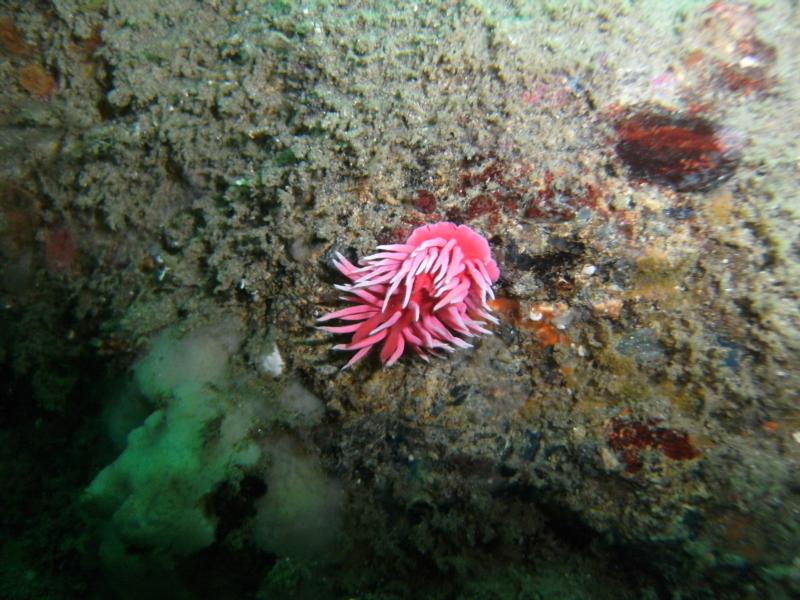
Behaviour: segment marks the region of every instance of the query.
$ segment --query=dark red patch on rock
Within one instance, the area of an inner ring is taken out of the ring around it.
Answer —
[[[637,110],[622,117],[614,124],[618,137],[615,149],[619,157],[629,168],[632,175],[650,182],[670,186],[679,191],[709,191],[731,177],[739,163],[740,152],[731,135],[723,133],[713,122],[697,115],[668,112],[658,108],[650,109]]]
[[[67,227],[60,227],[48,231],[45,237],[45,261],[48,272],[53,275],[68,274],[75,268],[76,262],[78,255],[78,246],[77,241],[73,233]]]
[[[481,194],[470,200],[466,212],[467,218],[474,219],[484,215],[496,209],[498,204],[487,194]]]
[[[417,190],[413,203],[415,209],[427,214],[435,211],[437,207],[437,200],[432,192],[425,190]]]
[[[692,444],[686,432],[668,428],[659,427],[656,420],[633,421],[616,417],[611,423],[611,430],[608,440],[610,447],[619,453],[626,466],[625,470],[629,473],[638,472],[642,467],[641,451],[646,448],[652,448],[660,450],[665,456],[673,460],[684,460],[696,458],[701,454]]]

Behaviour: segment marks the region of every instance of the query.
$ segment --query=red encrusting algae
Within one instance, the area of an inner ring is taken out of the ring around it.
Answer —
[[[622,459],[626,466],[625,471],[629,473],[635,473],[641,470],[644,463],[641,457],[641,451],[646,448],[652,448],[659,449],[664,455],[673,460],[685,460],[697,458],[701,454],[694,446],[687,432],[658,426],[658,422],[653,419],[641,421],[633,421],[620,418],[616,418],[611,421],[611,430],[609,434],[609,444],[611,448],[621,453]]]
[[[334,286],[347,293],[343,298],[354,305],[322,316],[320,322],[336,319],[354,322],[348,325],[319,327],[330,333],[353,333],[351,342],[333,347],[338,350],[357,351],[344,368],[348,368],[363,358],[372,347],[383,342],[379,360],[387,366],[393,365],[409,347],[425,360],[439,350],[454,351],[455,347],[468,348],[472,346],[462,338],[490,332],[484,327],[488,322],[497,323],[487,300],[495,297],[491,286],[499,277],[499,270],[491,255],[487,240],[471,228],[445,221],[416,228],[405,243],[378,246],[378,253],[365,257],[358,268],[339,253],[334,265],[353,283]]]
[[[668,185],[681,192],[710,191],[731,177],[734,173],[741,157],[739,136],[732,131],[721,128],[709,120],[698,115],[670,112],[660,107],[651,106],[638,109],[624,115],[614,124],[618,137],[615,148],[618,156],[627,165],[634,176],[655,183]]]

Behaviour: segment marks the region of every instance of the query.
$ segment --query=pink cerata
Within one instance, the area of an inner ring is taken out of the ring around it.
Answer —
[[[382,342],[380,361],[390,367],[410,348],[426,361],[440,350],[451,352],[456,349],[473,347],[462,338],[492,333],[484,327],[488,322],[497,323],[486,298],[494,298],[492,285],[499,277],[500,272],[491,254],[488,242],[482,235],[469,227],[448,222],[440,222],[416,228],[405,243],[378,246],[378,252],[362,259],[358,268],[338,252],[334,264],[340,272],[351,280],[350,284],[334,286],[348,294],[341,298],[354,304],[318,318],[319,323],[336,319],[353,323],[336,326],[321,326],[322,330],[338,334],[352,334],[351,342],[335,345],[334,350],[356,351],[344,368],[348,368],[362,359],[372,347]]]

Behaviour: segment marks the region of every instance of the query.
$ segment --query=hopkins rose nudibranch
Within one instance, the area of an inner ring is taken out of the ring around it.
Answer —
[[[498,323],[487,303],[487,297],[494,298],[492,285],[500,275],[486,239],[469,227],[448,222],[440,222],[415,229],[405,243],[378,246],[379,252],[359,260],[362,266],[356,267],[338,252],[334,265],[353,283],[334,286],[348,294],[341,298],[354,304],[323,316],[317,320],[323,322],[337,319],[354,323],[337,326],[321,326],[322,330],[332,333],[353,334],[350,342],[333,346],[337,350],[357,351],[343,368],[348,368],[362,359],[372,347],[382,342],[380,361],[391,367],[409,347],[427,362],[428,354],[437,356],[437,350],[454,351],[455,347],[468,348],[473,346],[458,336],[471,337],[480,333],[491,334],[485,327],[487,321]]]

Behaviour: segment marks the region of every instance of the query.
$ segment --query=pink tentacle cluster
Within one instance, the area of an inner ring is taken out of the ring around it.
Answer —
[[[484,237],[467,226],[442,222],[417,228],[405,243],[378,246],[378,252],[362,259],[358,268],[339,253],[334,265],[353,283],[334,286],[347,294],[341,298],[354,304],[321,317],[320,322],[339,319],[350,324],[319,327],[330,333],[353,334],[350,343],[336,345],[333,349],[357,352],[343,368],[348,368],[359,361],[377,344],[384,342],[379,357],[386,366],[392,366],[408,347],[426,361],[440,350],[451,352],[458,348],[472,347],[464,338],[492,333],[484,327],[488,322],[497,323],[488,304],[488,298],[494,298],[492,285],[499,277],[499,271]]]

